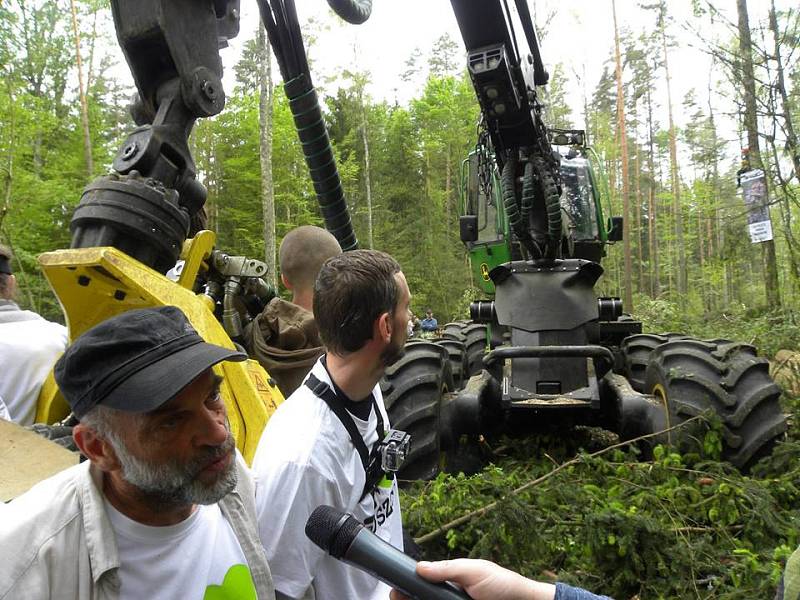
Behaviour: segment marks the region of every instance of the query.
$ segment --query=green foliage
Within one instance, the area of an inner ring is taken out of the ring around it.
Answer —
[[[761,355],[772,357],[780,349],[795,349],[800,347],[800,317],[796,310],[788,308],[771,310],[760,308],[750,308],[743,305],[734,305],[720,311],[697,315],[692,315],[685,312],[675,303],[662,299],[651,299],[645,296],[637,296],[636,301],[637,310],[634,316],[642,320],[644,332],[657,333],[677,332],[705,339],[721,338],[746,342],[757,347]]]
[[[758,464],[752,476],[743,476],[729,466],[714,461],[719,458],[719,434],[712,428],[706,435],[704,455],[679,455],[659,445],[651,462],[639,461],[636,451],[613,450],[603,456],[591,457],[583,450],[599,443],[590,430],[581,430],[572,437],[507,441],[503,455],[478,475],[440,475],[434,480],[403,491],[404,521],[414,535],[425,534],[470,511],[498,501],[498,507],[455,528],[423,547],[427,559],[467,556],[491,559],[539,580],[553,577],[619,598],[771,598],[786,557],[797,545],[800,495],[800,445],[795,437],[780,445],[772,457]],[[577,450],[579,461],[515,496],[508,492],[553,470],[553,459],[561,463]]]
[[[17,299],[23,307],[33,309],[54,320],[62,320],[60,308],[38,267],[36,257],[42,252],[70,246],[68,225],[72,211],[89,179],[86,172],[78,102],[68,84],[74,74],[74,53],[68,11],[55,2],[17,0],[0,8],[0,16],[9,26],[0,33],[0,57],[15,57],[0,61],[2,76],[0,107],[0,241],[11,245],[17,257],[14,266],[18,274],[20,293]],[[114,63],[109,56],[97,56],[90,87],[87,91],[92,150],[98,175],[105,170],[117,145],[124,96],[118,84],[105,75]],[[99,11],[98,19],[111,18],[110,11],[93,3],[79,3],[81,14],[90,17]],[[84,42],[102,44],[102,34],[84,30]]]

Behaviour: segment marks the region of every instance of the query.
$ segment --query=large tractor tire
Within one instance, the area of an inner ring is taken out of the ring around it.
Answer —
[[[444,348],[447,353],[452,375],[453,387],[451,391],[455,391],[461,389],[466,383],[468,378],[466,377],[467,367],[465,345],[463,341],[449,337],[443,337],[438,339],[434,340],[436,344]]]
[[[667,425],[672,426],[710,410],[721,419],[723,440],[722,459],[745,471],[763,456],[768,455],[787,429],[786,419],[779,402],[781,391],[771,378],[767,359],[757,357],[755,348],[746,344],[723,341],[718,343],[686,338],[663,343],[652,351],[645,375],[645,392],[651,394],[667,408]],[[683,428],[672,433],[673,444],[677,436],[678,447],[686,448],[698,443],[692,432]]]
[[[486,351],[487,339],[487,328],[485,324],[470,323],[464,326],[462,332],[465,337],[465,350],[467,366],[467,374],[465,378],[467,380],[474,375],[480,373],[483,367],[482,359]]]
[[[457,340],[463,342],[466,367],[463,377],[464,385],[468,381],[471,376],[481,372],[483,367],[482,360],[486,347],[487,328],[485,324],[479,324],[468,321],[460,321],[446,324],[442,334],[442,338]]]
[[[435,477],[439,470],[440,460],[440,419],[443,394],[453,389],[453,384],[450,363],[446,350],[435,343],[424,341],[413,341],[406,344],[404,356],[388,368],[380,383],[384,401],[392,427],[409,433],[411,437],[409,452],[397,476],[402,480],[426,480]]]
[[[653,351],[659,346],[671,340],[684,339],[688,336],[673,333],[659,334],[635,334],[624,339],[621,345],[621,349],[624,361],[624,374],[629,381],[634,390],[645,394],[645,374]]]
[[[444,325],[442,329],[442,337],[451,337],[454,339],[463,339],[463,333],[462,331],[466,324],[462,322],[451,322]]]

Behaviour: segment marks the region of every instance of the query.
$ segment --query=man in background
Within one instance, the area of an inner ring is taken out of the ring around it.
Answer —
[[[260,534],[270,562],[278,598],[315,598],[319,600],[387,600],[390,589],[378,580],[325,554],[303,534],[306,521],[315,508],[323,503],[354,515],[382,539],[402,550],[402,526],[396,478],[382,470],[379,447],[390,427],[378,383],[388,365],[401,356],[408,335],[410,292],[398,262],[385,253],[369,250],[354,250],[329,259],[320,271],[314,290],[314,312],[326,353],[317,361],[303,385],[271,416],[259,443],[253,465],[258,483],[256,497]]]
[[[31,425],[35,420],[38,396],[42,385],[59,355],[64,352],[68,340],[67,329],[62,325],[48,321],[32,311],[20,309],[14,300],[17,292],[17,284],[11,265],[12,253],[6,246],[0,246],[0,396],[5,402],[12,421],[22,425]]]
[[[314,282],[323,264],[328,258],[341,254],[342,250],[334,236],[324,229],[314,226],[301,226],[291,231],[284,237],[279,250],[281,279],[285,287],[292,292],[292,301],[288,302],[278,297],[271,300],[259,316],[246,327],[244,336],[246,347],[251,356],[257,359],[275,381],[285,397],[293,393],[324,350],[313,314],[313,298]]]
[[[420,325],[423,332],[435,332],[438,328],[438,324],[437,320],[433,315],[432,309],[428,308],[426,312],[426,318],[421,320]]]

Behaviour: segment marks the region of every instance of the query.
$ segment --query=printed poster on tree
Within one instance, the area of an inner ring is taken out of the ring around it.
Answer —
[[[753,169],[741,174],[740,180],[743,193],[744,202],[748,210],[747,215],[750,239],[752,243],[757,243],[772,240],[773,236],[768,207],[767,187],[763,170]]]

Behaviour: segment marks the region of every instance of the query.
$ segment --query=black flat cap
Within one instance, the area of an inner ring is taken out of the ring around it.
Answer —
[[[55,365],[55,379],[76,417],[80,418],[97,405],[133,412],[147,412],[152,411],[171,399],[209,367],[226,360],[241,361],[247,359],[247,354],[205,342],[191,325],[182,311],[173,305],[163,307],[131,310],[106,320],[85,332],[69,347]]]

